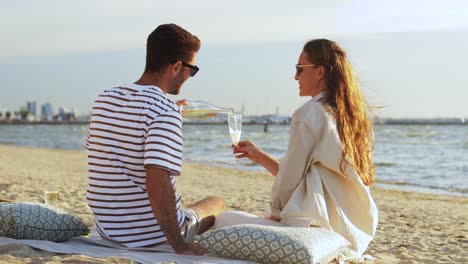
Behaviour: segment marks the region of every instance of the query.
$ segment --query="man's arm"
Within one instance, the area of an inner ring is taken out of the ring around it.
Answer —
[[[177,217],[177,213],[175,197],[175,192],[171,182],[170,173],[163,169],[151,166],[146,166],[146,186],[148,195],[153,212],[162,230],[166,236],[168,242],[172,247],[176,253],[181,254],[201,255],[206,252],[197,244],[189,244],[185,243],[180,231]]]

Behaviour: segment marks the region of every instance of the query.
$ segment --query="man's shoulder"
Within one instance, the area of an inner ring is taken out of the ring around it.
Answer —
[[[132,108],[140,106],[147,109],[156,114],[156,115],[168,113],[173,113],[174,116],[180,114],[179,106],[171,99],[158,87],[150,85],[146,86],[133,84],[122,84],[124,85],[116,86],[102,90],[99,94],[95,103],[101,103],[103,102],[118,103],[114,106],[125,106],[130,104]]]
[[[149,86],[139,91],[140,94],[151,101],[152,104],[165,112],[174,112],[178,113],[179,112],[179,108],[173,100],[168,97],[167,96],[160,88],[153,86]]]
[[[179,108],[174,101],[169,98],[159,87],[152,85],[138,85],[133,83],[131,84],[124,84],[120,86],[111,89],[117,89],[121,91],[124,91],[136,101],[142,103],[151,105],[153,107],[157,107],[158,112],[168,112],[173,111],[178,112]]]

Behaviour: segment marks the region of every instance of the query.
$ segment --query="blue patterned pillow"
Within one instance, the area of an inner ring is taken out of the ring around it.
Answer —
[[[211,231],[195,237],[195,241],[200,243],[209,253],[226,258],[247,260],[262,263],[327,263],[340,255],[348,243],[343,237],[328,229],[316,227],[310,228],[294,227],[270,226],[247,224],[226,227]]]
[[[90,232],[80,219],[65,212],[57,208],[37,203],[0,203],[0,236],[8,237],[18,239],[31,239],[38,240],[63,241],[75,236],[79,236]]]

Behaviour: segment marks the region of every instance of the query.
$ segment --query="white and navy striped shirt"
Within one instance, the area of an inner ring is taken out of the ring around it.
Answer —
[[[123,85],[102,92],[95,101],[92,109],[90,127],[85,146],[88,152],[89,185],[87,193],[87,201],[95,217],[97,230],[103,238],[119,243],[128,247],[137,247],[154,245],[166,241],[166,237],[160,228],[150,205],[145,185],[146,179],[145,165],[156,166],[164,169],[170,172],[174,191],[176,187],[175,175],[180,175],[181,169],[183,144],[181,131],[182,119],[179,108],[173,101],[166,97],[163,91],[155,86],[144,86],[133,84]],[[176,194],[176,204],[179,227],[184,224],[185,215],[180,208],[180,195]]]

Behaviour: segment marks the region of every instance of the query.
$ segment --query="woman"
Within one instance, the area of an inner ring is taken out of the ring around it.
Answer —
[[[372,126],[368,114],[368,107],[363,97],[344,50],[331,40],[317,39],[306,43],[298,61],[295,78],[299,83],[299,95],[313,97],[293,113],[289,136],[288,150],[284,157],[279,161],[269,155],[248,140],[233,146],[233,151],[237,158],[247,158],[261,165],[276,177],[271,194],[271,212],[270,219],[263,219],[244,213],[227,213],[218,217],[215,227],[243,223],[249,223],[297,226],[320,226],[330,229],[343,236],[351,244],[349,257],[358,257],[363,253],[374,236],[377,224],[378,215],[376,206],[370,194],[368,186],[374,182],[374,165],[372,161],[373,139]]]

